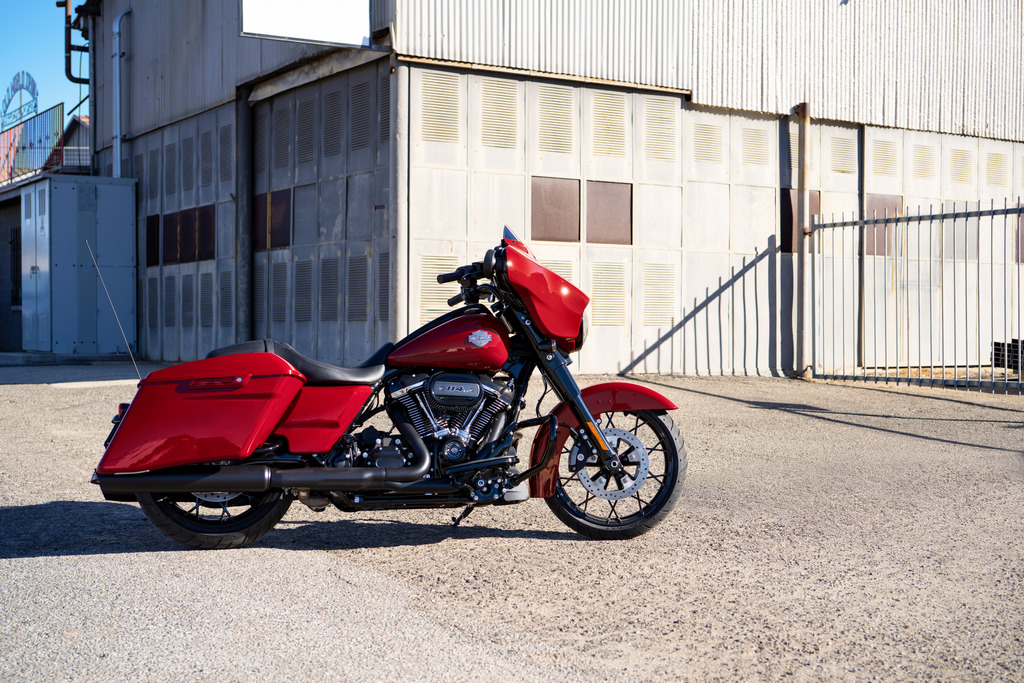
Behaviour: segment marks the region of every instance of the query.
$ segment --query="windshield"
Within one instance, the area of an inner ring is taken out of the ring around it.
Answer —
[[[504,226],[502,242],[504,246],[514,245],[532,259],[536,260],[534,256],[526,244],[519,239],[507,226]]]

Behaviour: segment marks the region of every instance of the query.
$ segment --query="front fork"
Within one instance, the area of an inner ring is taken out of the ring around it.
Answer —
[[[590,455],[596,457],[604,469],[614,475],[623,475],[624,471],[619,457],[611,447],[582,397],[580,389],[568,368],[569,360],[554,342],[542,336],[534,327],[531,320],[520,312],[514,313],[537,355],[539,366],[548,379],[559,398],[567,404],[578,421],[580,435],[590,449]],[[571,460],[568,466],[571,472],[575,472],[582,468],[589,458],[582,457]]]

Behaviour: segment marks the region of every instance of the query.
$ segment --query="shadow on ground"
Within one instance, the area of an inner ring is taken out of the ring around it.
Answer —
[[[0,508],[0,528],[5,530],[0,540],[0,559],[27,558],[179,551],[191,549],[162,535],[136,505],[128,503],[68,501],[55,501],[43,504]],[[449,539],[468,540],[483,538],[523,538],[547,540],[580,540],[579,536],[570,532],[505,529],[474,524],[471,518],[458,527],[451,526],[449,511],[438,510],[436,524],[414,523],[382,518],[371,512],[354,514],[328,510],[322,520],[284,520],[253,546],[300,550],[351,550],[365,548],[409,547],[436,544]]]

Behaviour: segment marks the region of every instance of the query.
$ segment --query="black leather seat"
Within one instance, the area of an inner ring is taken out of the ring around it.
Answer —
[[[394,347],[393,343],[386,344],[358,367],[344,367],[336,366],[303,356],[288,344],[269,339],[264,339],[236,344],[211,351],[206,358],[248,353],[272,353],[287,361],[306,377],[308,386],[322,386],[363,384],[374,384],[384,376],[386,358]]]

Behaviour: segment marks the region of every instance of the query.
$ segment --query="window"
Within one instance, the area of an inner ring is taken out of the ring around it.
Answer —
[[[587,181],[587,243],[632,245],[632,185],[623,183]]]
[[[534,177],[531,184],[531,238],[535,240],[570,242],[578,242],[580,238],[580,184],[578,180],[558,178]]]

